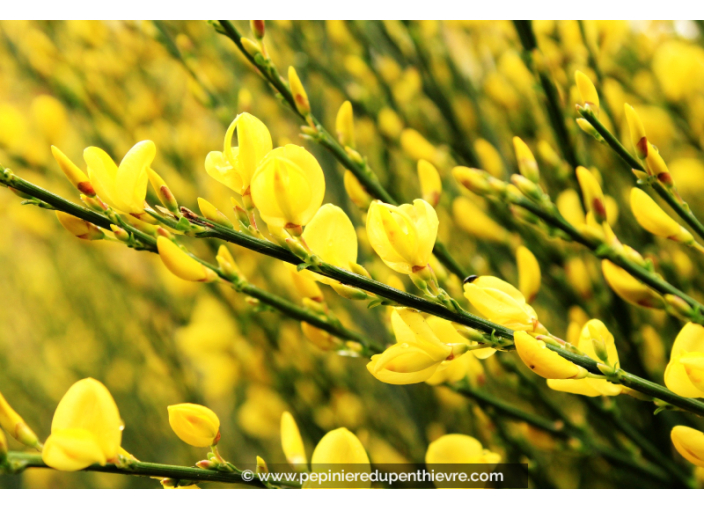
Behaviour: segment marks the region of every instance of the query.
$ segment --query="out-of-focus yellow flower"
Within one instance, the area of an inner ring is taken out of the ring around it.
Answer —
[[[39,441],[35,433],[29,427],[22,418],[9,404],[0,392],[0,427],[13,437],[23,444],[30,447],[35,448],[39,445]]]
[[[423,269],[428,265],[436,239],[439,222],[434,208],[424,200],[416,199],[412,204],[404,204],[397,207],[375,200],[371,205],[368,212],[366,228],[370,244],[385,264],[395,271],[405,274],[411,274]]]
[[[311,469],[313,473],[328,473],[332,468],[335,473],[334,465],[339,465],[345,469],[345,473],[351,472],[357,474],[357,481],[341,483],[337,481],[320,483],[310,480],[304,483],[303,489],[328,488],[369,488],[371,484],[368,474],[372,471],[369,458],[362,444],[355,434],[351,433],[347,428],[341,427],[326,434],[317,445],[313,453],[311,461]],[[361,476],[364,472],[367,481],[362,481]]]
[[[648,144],[646,136],[646,133],[641,120],[634,108],[628,104],[624,105],[625,114],[629,128],[631,141],[637,154],[640,159],[645,159],[648,155]]]
[[[371,374],[381,381],[390,384],[413,384],[425,381],[433,375],[441,363],[453,354],[453,346],[446,344],[437,337],[438,323],[426,321],[420,312],[405,308],[395,309],[391,316],[392,325],[397,343],[386,349],[382,354],[374,355],[367,367]],[[467,341],[455,332],[459,340],[458,353],[466,351]],[[433,325],[437,326],[434,331]]]
[[[358,245],[356,231],[354,226],[349,218],[341,208],[333,204],[325,204],[317,212],[313,218],[306,226],[303,234],[303,238],[313,254],[319,256],[323,262],[351,271],[351,263],[356,263],[358,251]],[[313,278],[324,283],[329,283],[331,279],[309,272]]]
[[[540,323],[534,309],[526,303],[526,299],[520,291],[508,283],[498,278],[491,276],[481,276],[464,284],[464,295],[469,301],[483,316],[492,321],[514,330],[537,332],[545,332],[544,327]]]
[[[307,458],[303,442],[297,425],[292,415],[288,412],[283,412],[281,419],[281,438],[282,448],[288,462],[298,471],[305,471],[307,468]]]
[[[52,154],[61,169],[71,184],[75,187],[82,193],[88,196],[95,196],[95,192],[88,176],[59,149],[52,145],[51,148]]]
[[[306,91],[294,67],[289,66],[288,71],[288,78],[289,84],[295,103],[297,109],[300,114],[305,116],[310,114],[310,105]]]
[[[68,122],[66,110],[62,103],[52,96],[41,94],[32,101],[31,108],[32,115],[44,136],[49,142],[54,143],[58,142],[66,135]]]
[[[434,386],[448,382],[450,383],[459,381],[467,377],[472,386],[482,386],[485,382],[485,374],[483,366],[476,354],[484,350],[494,352],[494,349],[488,348],[470,352],[452,360],[441,363],[436,372],[428,379],[424,382]]]
[[[628,302],[633,304],[650,308],[663,308],[662,300],[657,293],[625,270],[605,258],[602,262],[602,272],[609,286],[623,299]]]
[[[527,302],[532,302],[540,289],[541,281],[541,273],[539,264],[536,258],[530,250],[524,246],[519,246],[516,253],[519,278],[519,289],[522,295],[526,297]]]
[[[620,363],[613,336],[602,322],[596,319],[592,319],[586,323],[582,329],[577,347],[588,356],[598,362],[607,364],[608,366],[615,367]],[[548,379],[547,383],[549,387],[555,390],[583,395],[591,397],[600,396],[616,396],[622,392],[622,386],[614,384],[603,379],[586,378],[578,380],[560,379]]]
[[[422,198],[427,202],[434,207],[436,207],[440,199],[442,188],[442,182],[439,173],[433,164],[425,160],[421,159],[418,163],[417,169],[420,183]]]
[[[539,183],[540,177],[538,166],[535,157],[530,149],[521,138],[514,136],[513,143],[519,170],[521,175],[522,175],[531,181],[537,184]]]
[[[460,228],[471,235],[483,240],[499,243],[505,243],[509,241],[510,235],[504,228],[492,219],[479,207],[470,199],[470,198],[461,196],[456,198],[453,202],[452,207],[452,213],[455,221]]]
[[[696,45],[681,39],[671,39],[658,45],[652,60],[652,69],[666,97],[672,101],[680,101],[697,92],[701,92],[704,79],[704,50]]]
[[[336,119],[336,130],[338,139],[343,146],[355,147],[354,115],[352,105],[350,101],[345,101],[338,111]]]
[[[500,455],[483,448],[480,442],[473,437],[462,434],[447,434],[437,439],[430,444],[426,452],[425,460],[426,465],[439,464],[493,464],[498,463],[502,460]]]
[[[188,444],[195,447],[207,447],[218,444],[220,438],[220,422],[218,417],[213,411],[202,405],[187,403],[167,406],[170,425],[175,434],[183,441]]]
[[[704,398],[704,327],[694,323],[687,323],[682,329],[675,340],[664,376],[665,385],[673,392],[688,398]]]
[[[704,467],[704,433],[692,428],[680,425],[673,428],[671,432],[671,439],[678,452],[686,459],[693,464],[700,467]]]
[[[400,138],[400,143],[403,150],[413,159],[419,160],[424,159],[429,161],[436,162],[437,156],[437,149],[422,135],[418,131],[408,128],[402,131]]]
[[[216,258],[220,269],[227,276],[241,280],[245,280],[245,278],[231,253],[225,244],[219,246]]]
[[[514,341],[517,352],[519,356],[526,366],[538,375],[547,379],[578,379],[586,377],[588,372],[583,368],[567,360],[554,351],[550,350],[544,342],[533,337],[524,331],[516,331],[514,335]]]
[[[165,487],[164,485],[164,489],[199,489],[201,488],[197,485],[177,486],[174,487],[166,485]]]
[[[599,116],[600,108],[599,97],[596,89],[590,78],[585,74],[580,71],[575,71],[575,78],[578,90],[580,94],[583,105],[593,111],[596,116]]]
[[[571,225],[578,227],[585,224],[586,220],[584,211],[582,208],[580,198],[578,192],[573,189],[567,189],[559,194],[556,201],[556,204],[560,213]]]
[[[84,152],[84,159],[88,167],[88,174],[93,188],[98,196],[110,206],[124,213],[139,215],[143,213],[148,181],[148,169],[152,163],[156,154],[156,145],[150,139],[135,144],[124,157],[118,167],[105,151],[96,147],[87,147]]]
[[[229,126],[225,136],[223,152],[213,151],[208,154],[205,161],[205,167],[208,174],[216,180],[244,197],[248,197],[250,184],[253,176],[262,159],[271,151],[273,146],[271,136],[267,127],[261,120],[248,113],[240,113]],[[238,146],[232,148],[232,139],[236,129],[237,134]]]
[[[484,139],[480,138],[475,140],[474,144],[474,148],[480,161],[482,169],[486,171],[494,177],[499,178],[504,178],[505,171],[503,161],[499,153],[493,145]]]
[[[218,276],[213,270],[203,265],[191,257],[174,243],[165,237],[159,236],[157,240],[157,247],[161,260],[170,271],[175,275],[184,280],[199,282],[209,282],[217,280]]]
[[[351,201],[360,209],[365,210],[368,208],[372,200],[371,196],[370,196],[354,174],[350,171],[346,169],[344,176],[344,187]]]
[[[123,424],[114,400],[108,389],[101,383],[90,377],[77,382],[71,386],[58,405],[53,418],[50,435],[45,444],[42,453],[43,460],[49,466],[62,471],[74,471],[83,469],[94,463],[104,465],[117,459],[121,442]]]
[[[593,214],[594,219],[600,224],[607,220],[607,216],[603,193],[601,187],[591,171],[581,166],[576,169],[576,173],[582,192],[585,204],[589,212]]]
[[[325,191],[325,181],[322,169],[313,155],[302,147],[290,144],[270,151],[263,160],[252,177],[251,188],[252,198],[262,217],[269,226],[277,228],[299,228],[309,222],[321,206]]]
[[[339,341],[329,333],[306,322],[301,322],[301,329],[306,338],[314,345],[320,349],[326,351],[334,349],[339,345]]]
[[[641,227],[655,235],[687,244],[693,242],[693,237],[689,231],[680,225],[672,218],[645,192],[638,188],[632,188],[630,198],[630,204],[633,213]]]
[[[103,231],[91,223],[61,211],[56,211],[56,215],[62,226],[72,234],[81,239],[88,240],[99,240],[105,238]]]

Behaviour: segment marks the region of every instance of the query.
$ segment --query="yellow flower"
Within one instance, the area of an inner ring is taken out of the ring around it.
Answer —
[[[513,143],[520,174],[534,183],[539,183],[540,177],[538,166],[534,156],[530,149],[521,138],[514,136]]]
[[[306,322],[301,322],[301,329],[306,338],[313,344],[320,349],[325,351],[333,349],[339,345],[339,341],[329,333]]]
[[[601,188],[593,173],[581,166],[576,168],[576,174],[580,185],[587,210],[593,214],[595,220],[601,225],[607,218],[604,196]]]
[[[538,375],[547,379],[577,379],[584,378],[587,374],[587,370],[563,358],[557,353],[549,349],[543,341],[538,340],[523,331],[516,331],[514,335],[514,341],[517,352],[519,356],[526,366]]]
[[[328,473],[331,469],[335,473],[334,465],[340,465],[341,469],[344,469],[344,473],[358,473],[358,480],[354,482],[325,482],[321,484],[310,480],[304,483],[303,489],[330,488],[368,488],[372,485],[368,476],[371,471],[369,458],[362,444],[355,434],[351,433],[347,428],[341,427],[326,434],[317,445],[312,455],[311,464],[312,472],[318,474]],[[361,480],[361,474],[367,474],[367,482]]]
[[[663,304],[658,294],[651,289],[622,268],[607,260],[602,260],[602,272],[608,284],[614,291],[618,295],[627,302],[637,305],[652,308],[662,308]]]
[[[649,148],[644,127],[640,118],[632,106],[628,104],[624,105],[626,119],[629,127],[631,140],[637,154],[640,159],[645,159],[648,155]]]
[[[477,469],[476,464],[496,464],[501,462],[501,455],[484,448],[480,442],[473,437],[462,434],[448,434],[442,436],[431,443],[428,447],[425,458],[426,468],[432,470],[434,465],[461,464],[467,467],[458,466],[457,470],[461,472],[466,470],[467,474],[483,470]],[[457,488],[459,482],[447,481],[435,481],[436,488]]]
[[[169,423],[172,429],[181,440],[190,445],[196,447],[208,447],[217,444],[220,438],[220,422],[218,417],[213,411],[206,407],[201,405],[188,403],[168,406]]]
[[[503,161],[500,154],[492,144],[484,139],[479,138],[474,141],[474,148],[480,161],[481,168],[496,178],[503,178],[505,173]]]
[[[596,89],[593,83],[589,77],[580,71],[575,71],[575,78],[578,89],[583,105],[593,111],[597,117],[599,114],[600,108],[599,97]]]
[[[704,433],[692,428],[684,426],[675,426],[671,432],[671,439],[678,452],[690,462],[699,467],[704,467]]]
[[[704,327],[694,323],[687,323],[682,329],[676,338],[671,351],[670,359],[665,372],[664,379],[666,387],[679,395],[690,398],[704,398]]]
[[[527,296],[526,299],[529,302],[533,301],[540,288],[541,282],[541,271],[538,261],[530,250],[524,246],[519,246],[517,250],[516,255],[519,277],[519,290],[523,296]]]
[[[148,181],[148,169],[152,163],[156,154],[156,147],[153,141],[147,140],[135,144],[124,157],[118,167],[107,153],[98,147],[87,147],[84,152],[84,159],[88,167],[88,174],[92,185],[97,195],[106,203],[121,212],[138,215],[143,213]]]
[[[372,247],[386,265],[397,272],[405,274],[411,274],[423,269],[428,265],[436,239],[439,222],[434,208],[424,200],[416,199],[412,204],[404,204],[397,207],[378,201],[374,201],[369,208],[366,227],[369,240]]]
[[[253,201],[265,222],[271,227],[284,228],[298,227],[308,224],[322,204],[325,191],[325,182],[323,172],[315,157],[302,147],[290,144],[270,151],[263,160],[252,177],[251,190]]]
[[[281,436],[282,448],[288,462],[298,471],[305,471],[307,468],[307,459],[303,442],[297,425],[292,415],[288,412],[283,412],[281,419]]]
[[[310,113],[310,106],[307,94],[295,69],[291,66],[288,67],[288,77],[291,93],[294,99],[296,108],[300,114],[305,116]]]
[[[417,168],[421,189],[422,198],[434,207],[439,203],[442,190],[442,182],[439,174],[434,165],[425,160],[422,159],[418,161]]]
[[[483,315],[490,320],[514,330],[537,332],[544,331],[544,327],[539,323],[537,315],[531,306],[527,304],[524,295],[510,284],[498,278],[491,276],[481,276],[469,282],[464,285],[464,295],[474,307]]]
[[[203,265],[191,257],[174,243],[165,237],[159,236],[157,240],[157,247],[161,260],[172,273],[183,280],[198,282],[210,282],[218,279],[218,275],[211,269]]]
[[[196,200],[198,201],[199,208],[203,217],[214,223],[231,228],[233,228],[233,224],[226,215],[216,208],[213,204],[206,200],[200,197]]]
[[[0,426],[10,435],[25,445],[35,448],[39,445],[39,441],[35,433],[29,427],[22,418],[9,404],[0,392]]]
[[[75,187],[82,193],[88,196],[94,196],[95,192],[87,175],[76,165],[60,150],[56,147],[52,145],[51,148],[52,154],[61,169],[71,184]]]
[[[352,105],[350,101],[345,101],[338,111],[336,119],[336,128],[338,139],[341,145],[355,148],[354,118]]]
[[[332,204],[325,204],[317,212],[311,221],[306,226],[303,234],[303,238],[313,254],[321,258],[323,262],[351,271],[351,263],[356,263],[358,251],[358,242],[355,227],[342,209]],[[306,271],[306,274],[323,283],[330,284],[334,280]]]
[[[42,457],[45,463],[55,469],[66,471],[77,471],[96,463],[102,465],[116,461],[121,442],[123,424],[114,400],[108,389],[101,383],[90,377],[79,381],[72,385],[57,406],[52,422],[51,433],[44,446]]]
[[[638,188],[632,188],[630,198],[631,208],[633,213],[641,227],[653,234],[662,237],[672,239],[679,242],[688,243],[692,242],[693,238],[690,232],[679,224],[672,218],[644,191]]]
[[[363,210],[367,210],[372,200],[372,199],[355,175],[351,171],[347,170],[345,172],[343,181],[345,189],[351,201],[359,208]]]
[[[613,336],[601,321],[594,319],[587,322],[582,329],[577,346],[581,351],[591,358],[601,363],[605,363],[613,368],[619,365],[619,359]],[[557,379],[548,379],[547,383],[549,387],[555,390],[583,395],[591,397],[600,396],[616,396],[622,392],[623,387],[602,379],[585,378],[580,380]],[[606,360],[602,359],[598,354],[606,355]]]
[[[413,384],[425,381],[433,375],[443,361],[454,355],[454,350],[458,355],[465,351],[469,342],[453,330],[451,338],[444,335],[449,331],[441,324],[442,319],[435,321],[425,320],[421,313],[407,308],[398,308],[391,314],[391,322],[397,343],[388,348],[381,354],[372,356],[371,361],[367,364],[367,368],[374,377],[383,382],[390,384]],[[438,338],[440,337],[459,346],[454,348]]]
[[[424,382],[433,386],[449,382],[456,382],[468,377],[472,386],[482,386],[485,382],[485,374],[483,366],[477,357],[477,353],[485,350],[495,352],[494,349],[489,348],[473,351],[449,361],[442,362],[435,373],[431,377]]]
[[[248,191],[252,177],[263,158],[271,151],[273,146],[271,136],[267,128],[263,122],[249,113],[241,113],[233,121],[226,132],[223,152],[213,151],[208,154],[205,161],[205,167],[208,174],[222,184],[243,196],[248,195]],[[232,148],[232,139],[236,129],[237,134],[238,146]]]
[[[56,211],[56,216],[63,227],[72,234],[80,239],[89,240],[99,240],[105,238],[103,231],[93,224],[75,216],[60,211]]]
[[[453,201],[452,208],[452,214],[455,221],[461,229],[479,239],[499,243],[505,243],[509,241],[510,237],[509,233],[500,225],[492,219],[477,205],[468,197],[460,196]]]

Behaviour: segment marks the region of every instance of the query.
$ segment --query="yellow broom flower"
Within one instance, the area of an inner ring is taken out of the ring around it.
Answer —
[[[491,276],[481,276],[465,283],[464,288],[464,295],[476,310],[490,320],[514,330],[537,332],[545,332],[544,328],[539,322],[535,310],[529,305],[521,292],[510,284],[498,278]]]
[[[90,377],[77,382],[71,386],[58,405],[52,422],[51,433],[44,446],[42,457],[45,463],[55,469],[65,471],[74,471],[83,469],[92,464],[104,465],[117,459],[121,442],[123,424],[114,400],[108,389],[101,383]]]
[[[671,439],[678,452],[686,459],[693,464],[700,467],[704,467],[704,433],[692,428],[684,426],[675,426],[671,432]]]
[[[526,302],[532,302],[540,289],[541,281],[541,272],[539,264],[536,258],[530,250],[524,246],[519,246],[516,253],[519,278],[519,289],[522,295],[526,297]]]
[[[369,458],[362,444],[355,434],[343,427],[327,433],[316,446],[311,459],[311,471],[316,474],[327,473],[332,469],[335,474],[334,466],[338,464],[345,474],[350,472],[357,475],[357,481],[347,482],[330,481],[320,483],[310,480],[304,483],[303,489],[332,488],[368,488],[372,485],[368,475],[372,471]],[[362,481],[362,474],[366,474],[366,481]]]
[[[75,187],[82,193],[90,197],[95,196],[95,192],[88,176],[59,149],[52,145],[51,148],[52,154],[61,169],[69,181]]]
[[[288,412],[283,412],[281,419],[281,441],[283,451],[288,462],[298,471],[305,471],[307,468],[307,459],[303,442],[297,425],[292,415]]]
[[[218,417],[213,411],[202,405],[187,403],[182,404],[172,405],[167,407],[170,425],[175,434],[183,441],[188,444],[195,447],[207,447],[218,444],[220,438],[220,422]]]
[[[539,184],[540,176],[538,166],[535,157],[530,149],[521,138],[514,136],[513,143],[520,174],[534,183]]]
[[[595,220],[600,224],[604,223],[607,219],[607,215],[604,196],[601,187],[592,173],[584,167],[581,166],[576,168],[576,174],[580,185],[587,210],[592,213]]]
[[[261,120],[248,113],[241,113],[233,121],[226,132],[223,152],[213,151],[208,154],[205,161],[205,167],[208,174],[222,184],[245,197],[249,196],[249,188],[254,173],[264,157],[271,151],[273,146],[271,136],[267,127]],[[232,148],[232,140],[235,130],[237,134],[238,146]]]
[[[671,351],[670,359],[665,372],[664,379],[666,387],[679,395],[690,398],[704,398],[704,327],[694,323],[687,323],[682,329],[676,338]]]
[[[397,207],[375,200],[371,205],[368,212],[366,228],[370,244],[385,264],[395,271],[405,274],[410,274],[422,270],[428,265],[437,236],[439,222],[434,208],[424,200],[416,199],[412,204],[404,204]]]
[[[188,281],[201,282],[211,282],[218,279],[218,275],[211,269],[203,265],[191,257],[174,243],[165,237],[159,236],[157,240],[157,247],[161,260],[172,273],[180,278]]]
[[[13,437],[23,444],[30,447],[35,448],[39,445],[39,440],[36,435],[29,427],[22,418],[9,404],[0,392],[0,427]]]
[[[295,69],[291,66],[288,67],[288,77],[290,89],[294,99],[296,108],[301,115],[305,116],[310,114],[310,105],[307,94]]]
[[[319,256],[323,262],[351,271],[351,264],[356,263],[358,251],[358,242],[355,228],[350,219],[342,209],[332,204],[325,204],[317,212],[311,221],[306,226],[303,234],[303,238],[313,254]],[[306,273],[318,281],[329,284],[333,280],[308,271]]]
[[[544,342],[533,337],[524,331],[516,331],[514,335],[514,341],[517,352],[524,364],[531,370],[542,377],[549,379],[578,379],[586,377],[587,370],[563,358],[557,353],[549,349]]]
[[[626,119],[629,127],[631,141],[636,152],[640,159],[646,159],[649,152],[648,142],[646,137],[646,133],[640,118],[633,107],[629,104],[625,104],[624,107]]]
[[[687,244],[693,242],[693,236],[689,231],[680,225],[672,218],[645,192],[638,188],[632,188],[630,198],[631,209],[641,227],[655,235]]]
[[[354,148],[355,146],[354,116],[351,101],[345,101],[338,111],[336,119],[336,130],[338,139],[341,145]]]
[[[588,76],[580,71],[575,71],[575,78],[578,90],[580,94],[583,105],[594,112],[593,113],[597,116],[599,115],[600,109],[599,97],[594,84]]]
[[[264,158],[254,174],[251,184],[252,200],[266,223],[273,228],[299,228],[309,222],[321,206],[325,191],[325,182],[322,169],[313,155],[302,147],[290,144],[273,150]]]
[[[105,236],[102,230],[91,223],[75,216],[60,211],[56,211],[56,216],[63,227],[73,235],[81,239],[93,241],[103,239]]]
[[[442,191],[442,182],[439,173],[433,164],[425,160],[422,159],[418,161],[417,169],[421,188],[422,198],[427,202],[434,207],[436,207],[440,199]]]
[[[602,270],[604,277],[608,284],[614,291],[620,297],[629,303],[650,308],[662,308],[663,304],[658,294],[649,287],[633,276],[624,269],[605,259],[602,262]],[[623,246],[626,250],[630,247]]]
[[[156,147],[153,141],[146,140],[135,144],[124,157],[118,167],[105,151],[96,147],[89,147],[84,150],[84,159],[88,167],[88,174],[93,188],[98,196],[106,203],[115,209],[124,213],[138,215],[143,213],[148,181],[148,170],[153,161],[156,154]]]

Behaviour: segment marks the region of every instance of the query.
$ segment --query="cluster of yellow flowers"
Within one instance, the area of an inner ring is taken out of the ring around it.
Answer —
[[[424,455],[427,464],[529,461],[532,484],[574,485],[575,473],[600,471],[562,458],[560,453],[609,456],[610,447],[631,464],[629,484],[643,474],[667,485],[698,484],[649,432],[667,429],[674,449],[693,465],[704,468],[703,423],[672,411],[702,413],[704,393],[704,310],[699,273],[704,228],[695,215],[701,203],[704,99],[704,51],[677,31],[602,22],[466,23],[278,22],[273,30],[253,20],[248,40],[233,23],[24,26],[8,28],[0,53],[15,63],[0,81],[0,126],[0,163],[0,183],[24,200],[0,203],[2,222],[19,226],[0,233],[0,257],[17,277],[0,283],[0,290],[19,299],[0,310],[0,320],[12,325],[0,343],[18,367],[38,358],[61,383],[49,384],[41,374],[0,374],[4,394],[37,387],[51,403],[80,376],[60,401],[44,445],[0,394],[0,427],[25,446],[41,451],[42,463],[60,471],[77,471],[99,465],[125,473],[141,464],[122,447],[123,423],[115,399],[130,423],[152,421],[128,448],[143,457],[155,452],[166,423],[135,417],[168,406],[168,423],[184,444],[211,450],[197,469],[239,474],[221,452],[221,426],[261,472],[280,449],[293,469],[304,472],[328,464],[354,464],[369,471],[371,462],[401,462]],[[56,302],[67,302],[54,325],[22,319],[26,303],[37,303],[47,316]],[[29,122],[18,106],[27,94],[11,84],[39,79],[43,93],[28,101]],[[76,204],[44,189],[67,190],[54,180],[56,164],[81,198]],[[54,239],[57,224],[83,241],[111,241],[93,250]],[[0,469],[11,469],[13,453],[0,430]],[[303,437],[321,437],[308,462]],[[120,46],[142,56],[145,67],[119,52]],[[164,488],[198,488],[166,477]],[[47,223],[40,208],[54,210],[58,223]],[[577,123],[562,123],[575,102]],[[136,251],[157,251],[156,264]],[[251,65],[264,77],[264,85],[250,76]],[[227,67],[233,47],[243,57]],[[127,79],[124,91],[105,83]],[[301,127],[279,114],[288,108]],[[296,62],[283,74],[276,62]],[[619,157],[633,172],[618,172]],[[24,416],[36,407],[19,401]],[[74,51],[56,51],[69,40]],[[244,439],[257,438],[257,451]]]

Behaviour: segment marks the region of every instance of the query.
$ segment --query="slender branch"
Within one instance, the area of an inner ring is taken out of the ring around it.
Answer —
[[[643,164],[628,151],[618,140],[597,118],[591,111],[583,108],[578,108],[579,113],[591,124],[615,153],[627,164],[630,169],[635,169],[646,173],[647,171]],[[700,238],[704,239],[704,226],[694,215],[687,204],[679,200],[664,186],[656,179],[649,179],[644,182],[652,187],[656,192],[678,215],[684,221],[695,231]]]
[[[332,153],[341,165],[352,172],[371,196],[384,202],[394,205],[399,204],[381,184],[377,176],[369,166],[366,161],[358,162],[352,159],[341,144],[329,133],[316,117],[311,114],[307,117],[300,114],[296,108],[295,101],[288,86],[273,66],[261,62],[246,51],[241,41],[242,36],[230,21],[223,20],[219,22],[226,36],[233,41],[240,51],[282,97],[291,110],[302,120],[306,122],[311,122],[315,125],[317,133],[309,137]],[[461,279],[467,276],[465,269],[452,257],[444,246],[439,242],[435,246],[434,253],[440,262],[449,270]]]
[[[481,318],[460,308],[450,309],[438,303],[399,290],[374,280],[323,262],[315,265],[309,265],[306,269],[346,284],[365,290],[388,300],[393,304],[413,308],[475,329],[485,334],[483,344],[502,350],[513,350],[513,331],[506,327]],[[195,236],[218,238],[280,260],[296,265],[307,264],[289,251],[271,242],[250,236],[221,225],[212,224],[201,218],[190,220],[204,229]],[[667,403],[698,415],[704,416],[704,402],[679,396],[666,388],[619,369],[608,377],[614,381]],[[86,211],[72,203],[25,181],[8,171],[2,171],[0,175],[0,182],[24,191],[29,194],[36,193],[51,200],[51,204],[58,209],[65,206],[82,214]],[[551,343],[546,346],[566,359],[597,375],[602,373],[596,361],[589,357]],[[319,326],[329,332],[331,326],[323,321]],[[97,215],[104,224],[107,219]],[[311,315],[310,321],[317,320]]]
[[[83,470],[88,471],[160,478],[169,478],[178,482],[185,481],[194,483],[215,482],[234,484],[244,484],[262,488],[267,487],[257,479],[249,481],[244,480],[241,474],[234,472],[223,472],[199,468],[137,461],[133,461],[125,466],[118,466],[110,463],[104,466],[94,465],[88,467]],[[10,451],[7,455],[6,468],[0,467],[0,473],[17,474],[28,468],[49,468],[42,459],[41,454]],[[277,481],[276,484],[300,489],[300,484],[292,481]]]

